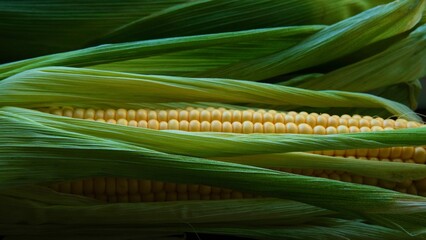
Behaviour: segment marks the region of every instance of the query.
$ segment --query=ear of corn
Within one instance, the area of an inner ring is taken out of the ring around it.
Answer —
[[[73,131],[84,134],[92,134],[135,146],[146,147],[156,151],[174,154],[190,155],[200,157],[221,157],[254,154],[279,153],[302,151],[330,150],[330,145],[335,150],[374,148],[420,145],[424,144],[426,131],[424,127],[400,129],[392,131],[362,132],[356,133],[321,135],[296,134],[288,135],[284,138],[279,134],[254,134],[248,139],[246,135],[209,132],[205,133],[174,131],[158,131],[147,128],[131,128],[124,126],[110,124],[106,125],[95,121],[83,121],[79,119],[67,118],[14,107],[4,107],[2,113],[7,116],[17,114],[23,119],[30,118],[34,121],[41,121],[44,126],[48,126],[58,130]],[[198,145],[190,144],[196,141]],[[254,145],[259,146],[254,149]]]
[[[189,183],[210,185],[224,187],[244,192],[251,192],[267,197],[283,197],[331,209],[348,211],[359,214],[369,212],[366,216],[383,225],[390,226],[395,223],[411,227],[412,232],[421,231],[422,226],[417,223],[423,216],[426,206],[421,197],[407,195],[375,187],[292,174],[245,165],[198,158],[193,156],[235,156],[250,153],[279,153],[289,151],[305,151],[327,149],[332,142],[336,149],[357,148],[367,148],[426,144],[426,128],[410,128],[395,130],[391,132],[384,131],[353,134],[313,135],[288,135],[284,138],[279,134],[259,134],[241,135],[221,133],[196,133],[177,131],[161,131],[142,128],[136,128],[57,116],[24,109],[6,107],[1,110],[1,123],[5,128],[0,129],[3,142],[9,146],[2,156],[7,158],[14,155],[14,161],[8,163],[1,177],[3,187],[21,184],[99,176],[113,175],[132,178],[160,180],[178,183]],[[30,153],[16,156],[15,151]],[[61,170],[54,167],[61,162]],[[388,209],[394,209],[391,214]],[[389,219],[393,224],[388,224]]]
[[[5,106],[38,107],[44,107],[48,104],[53,103],[57,106],[65,106],[71,103],[77,107],[96,107],[139,108],[138,103],[210,102],[236,104],[267,104],[283,108],[296,106],[319,107],[340,107],[385,108],[391,115],[402,116],[406,119],[418,121],[419,117],[410,109],[402,104],[368,94],[339,91],[317,91],[253,82],[224,79],[210,79],[128,74],[124,73],[74,68],[51,67],[23,72],[0,82],[0,105]],[[32,83],[37,80],[37,84]]]
[[[159,110],[141,109],[135,110],[117,109],[98,110],[92,109],[55,108],[45,111],[56,115],[127,126],[147,128],[157,130],[177,130],[193,132],[227,132],[245,134],[261,133],[292,134],[331,134],[355,132],[365,132],[422,127],[421,123],[397,119],[397,120],[345,115],[341,116],[334,116],[291,112],[285,113],[261,110],[256,111],[250,110],[243,111],[209,108],[205,109],[171,110]],[[260,155],[214,158],[218,160],[253,165],[306,175],[327,178],[349,182],[369,184],[416,195],[426,195],[426,190],[423,182],[426,177],[426,165],[402,164],[402,162],[424,164],[426,160],[426,148],[421,147],[399,147],[375,149],[357,149],[314,151],[317,154],[295,153]],[[135,179],[109,178],[102,177],[50,185],[54,190],[68,193],[81,194],[110,202],[169,201],[178,200],[201,200],[252,197],[254,195],[223,189],[212,190],[210,186],[188,185],[183,185]],[[376,172],[377,167],[381,167],[382,171]],[[356,158],[370,161],[365,162]]]

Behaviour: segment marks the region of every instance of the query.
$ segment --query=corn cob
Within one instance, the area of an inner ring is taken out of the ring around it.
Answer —
[[[196,132],[229,132],[246,134],[255,133],[282,133],[305,134],[326,134],[349,133],[377,131],[405,128],[413,128],[425,126],[420,123],[403,119],[383,119],[379,117],[375,118],[369,116],[347,115],[342,116],[302,112],[298,113],[292,111],[285,113],[272,110],[268,111],[262,110],[255,111],[251,110],[242,111],[236,110],[227,110],[223,108],[214,108],[198,109],[188,108],[184,110],[157,110],[141,109],[137,110],[113,109],[102,110],[71,108],[61,108],[57,109],[47,109],[49,113],[57,115],[122,125],[134,127],[140,127],[158,130],[178,130]],[[400,159],[404,162],[426,163],[426,153],[424,148],[407,146],[377,149],[359,149],[318,151],[314,153],[332,156],[359,157],[386,159]]]
[[[386,119],[355,115],[341,115],[343,116],[302,112],[283,112],[260,110],[229,110],[222,108],[195,108],[164,110],[158,110],[140,109],[136,110],[116,109],[88,109],[64,107],[60,108],[44,109],[43,111],[56,115],[134,127],[140,127],[158,130],[178,130],[196,132],[229,132],[242,134],[261,133],[323,134],[335,134],[390,130],[394,129],[424,127],[421,123],[399,119]],[[196,200],[240,198],[251,198],[255,195],[226,189],[200,185],[168,183],[156,181],[107,177],[95,177],[97,178],[50,184],[49,187],[60,192],[84,195],[108,202],[172,201],[177,200]],[[426,179],[416,181],[394,182],[355,175],[341,171],[310,169],[299,169],[275,168],[278,170],[292,173],[376,186],[410,194],[426,196]],[[376,161],[387,161],[424,164],[426,160],[426,148],[407,146],[376,149],[360,149],[316,151],[312,153],[333,156],[339,156]]]

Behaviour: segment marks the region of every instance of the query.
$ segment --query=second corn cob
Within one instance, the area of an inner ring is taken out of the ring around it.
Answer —
[[[176,130],[196,132],[230,132],[238,134],[265,133],[316,134],[335,134],[390,130],[394,129],[423,127],[424,125],[420,123],[403,119],[386,119],[355,115],[335,115],[300,112],[279,112],[272,110],[230,110],[223,108],[196,108],[160,110],[140,109],[136,110],[116,109],[88,109],[65,107],[46,109],[42,110],[55,115],[128,126],[148,128],[156,130]],[[52,184],[48,185],[53,189],[60,192],[84,195],[108,202],[168,201],[183,200],[207,200],[250,198],[255,197],[255,195],[232,190],[202,185],[169,183],[158,181],[109,177],[98,177],[87,179]],[[278,168],[276,170],[293,173],[381,187],[405,193],[426,196],[426,179],[415,181],[394,182],[375,178],[361,176],[339,171],[315,169],[300,169]],[[317,151],[312,153],[333,156],[342,156],[350,158],[358,158],[362,160],[403,162],[422,164],[426,163],[426,151],[424,147],[408,146],[376,149],[358,149]]]

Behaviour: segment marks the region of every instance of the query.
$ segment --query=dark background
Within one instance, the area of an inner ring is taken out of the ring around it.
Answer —
[[[421,81],[422,83],[422,88],[423,86],[422,92],[419,98],[419,103],[418,108],[416,112],[417,112],[423,117],[423,121],[426,122],[426,88],[426,78],[425,78]]]

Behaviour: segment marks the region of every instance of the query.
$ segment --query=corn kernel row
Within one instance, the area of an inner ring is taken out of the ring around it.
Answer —
[[[338,116],[325,114],[320,115],[315,113],[309,114],[305,112],[298,113],[294,112],[280,113],[273,110],[269,111],[261,110],[256,111],[250,110],[245,111],[218,109],[212,108],[208,109],[170,110],[151,110],[141,109],[137,110],[113,109],[102,110],[86,109],[61,108],[49,110],[50,113],[65,116],[93,120],[126,126],[147,128],[158,130],[177,130],[195,132],[227,132],[248,134],[253,133],[281,133],[304,134],[332,134],[365,132],[389,130],[406,127],[422,127],[422,124],[401,119],[394,120],[390,119],[373,118],[368,116],[362,117],[358,115],[351,116],[347,115]],[[387,159],[400,159],[405,162],[426,163],[426,151],[424,147],[394,147],[392,148],[333,150],[317,151],[313,153],[331,156],[360,157]],[[241,122],[231,120],[243,120],[252,119]],[[204,120],[189,120],[193,118]]]
[[[279,112],[272,110],[267,111],[263,110],[229,110],[222,108],[217,109],[211,108],[201,108],[195,109],[191,108],[183,109],[156,110],[142,109],[133,110],[119,109],[89,109],[65,107],[63,108],[53,108],[45,110],[52,114],[76,118],[97,120],[102,119],[106,121],[111,120],[117,121],[123,119],[129,122],[134,121],[138,122],[142,120],[146,121],[153,120],[160,122],[167,122],[171,120],[188,121],[196,120],[201,122],[205,121],[210,122],[214,121],[227,122],[243,122],[248,121],[253,123],[293,123],[297,124],[305,123],[313,127],[318,126],[322,126],[326,128],[331,126],[336,127],[342,125],[350,127],[377,127],[397,129],[402,128],[420,127],[422,124],[412,121],[408,121],[404,119],[384,119],[379,117],[375,118],[368,116],[355,115],[351,116],[346,114],[341,116],[335,115],[311,113],[301,112],[297,113],[293,111],[287,112]]]
[[[71,194],[82,195],[100,200],[106,202],[142,202],[165,201],[190,200],[214,200],[229,199],[252,198],[257,196],[252,194],[239,192],[224,188],[213,187],[204,185],[190,184],[180,184],[157,181],[130,179],[114,177],[96,177],[82,180],[77,180],[58,183],[52,183],[47,186],[58,192]]]

